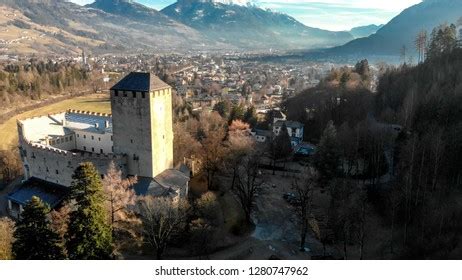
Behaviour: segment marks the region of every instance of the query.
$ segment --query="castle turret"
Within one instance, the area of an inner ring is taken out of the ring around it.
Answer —
[[[152,74],[146,73],[133,72],[126,76],[111,88],[111,100],[113,127],[113,139],[114,153],[119,154],[126,154],[128,157],[128,174],[153,178],[164,171],[173,167],[173,140],[172,117],[172,104],[171,87]]]

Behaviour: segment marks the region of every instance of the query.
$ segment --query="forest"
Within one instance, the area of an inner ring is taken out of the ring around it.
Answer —
[[[327,241],[362,246],[365,237],[364,224],[378,219],[380,225],[385,227],[386,237],[376,256],[411,259],[437,259],[460,258],[462,251],[460,240],[462,225],[459,218],[462,213],[461,197],[462,127],[462,50],[457,38],[454,25],[441,25],[433,31],[422,54],[425,58],[416,65],[403,64],[398,67],[388,67],[381,69],[376,92],[371,91],[371,82],[366,61],[362,61],[353,68],[334,69],[327,79],[317,87],[286,101],[285,106],[289,118],[301,121],[309,128],[305,133],[305,138],[318,145],[318,153],[314,161],[321,175],[325,174],[324,186],[331,192],[331,208],[328,212],[329,218],[329,227],[333,232],[333,237]],[[378,230],[371,230],[370,234],[381,234]],[[344,245],[344,258],[348,254]]]

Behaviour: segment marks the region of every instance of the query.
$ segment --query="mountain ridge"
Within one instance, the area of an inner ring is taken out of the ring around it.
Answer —
[[[207,35],[210,39],[225,43],[231,43],[236,46],[243,48],[255,48],[266,49],[270,48],[283,49],[296,49],[326,47],[342,44],[354,38],[347,32],[334,32],[306,26],[295,19],[285,14],[265,9],[260,8],[254,5],[222,4],[223,1],[207,0],[178,0],[178,1],[159,11],[173,19],[191,27]]]
[[[381,28],[374,34],[368,37],[356,39],[342,46],[332,48],[328,53],[335,55],[354,55],[358,56],[373,55],[388,55],[399,56],[399,52],[403,45],[410,51],[414,50],[414,40],[418,33],[424,29],[429,35],[433,29],[439,25],[445,23],[455,23],[462,15],[462,0],[427,0],[412,6],[404,10]]]

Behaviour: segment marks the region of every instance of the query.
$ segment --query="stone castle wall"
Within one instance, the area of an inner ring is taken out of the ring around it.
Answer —
[[[72,175],[81,162],[92,162],[102,175],[106,174],[110,163],[113,161],[119,169],[125,173],[126,165],[126,157],[122,156],[99,154],[95,154],[84,152],[75,153],[37,144],[31,144],[23,141],[20,146],[20,152],[25,168],[24,173],[26,178],[34,177],[65,186],[70,186],[72,179]]]
[[[21,158],[23,163],[25,179],[35,177],[50,182],[69,187],[72,181],[72,175],[81,162],[92,162],[95,166],[101,175],[105,175],[112,160],[121,171],[126,175],[127,164],[127,160],[126,156],[109,154],[101,154],[85,152],[73,152],[53,147],[40,144],[31,143],[24,137],[22,124],[18,122],[19,146]]]

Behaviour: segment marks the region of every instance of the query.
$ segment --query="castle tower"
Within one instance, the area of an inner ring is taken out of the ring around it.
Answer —
[[[143,177],[149,177],[153,178],[165,170],[173,167],[173,140],[172,117],[172,104],[171,87],[152,74],[146,73],[132,72],[121,80],[110,89],[113,127],[113,141],[114,153],[119,154],[126,154],[128,157],[128,171],[129,175],[137,175]]]

